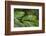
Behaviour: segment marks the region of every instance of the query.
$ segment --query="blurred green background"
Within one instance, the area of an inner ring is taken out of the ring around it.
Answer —
[[[14,27],[38,27],[39,25],[39,9],[15,9],[14,7]]]

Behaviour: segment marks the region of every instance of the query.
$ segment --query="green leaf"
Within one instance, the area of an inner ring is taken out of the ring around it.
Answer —
[[[14,15],[16,18],[20,18],[20,17],[24,16],[25,13],[22,11],[16,11],[14,14]]]

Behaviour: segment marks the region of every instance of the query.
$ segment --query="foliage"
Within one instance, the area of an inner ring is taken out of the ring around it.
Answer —
[[[34,26],[32,27],[36,26],[35,27],[39,26],[39,21],[38,23],[39,19],[39,10],[37,9],[14,9],[14,27],[29,27]]]

